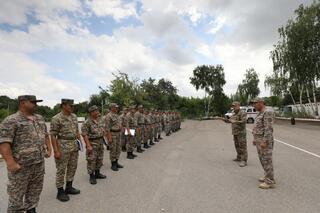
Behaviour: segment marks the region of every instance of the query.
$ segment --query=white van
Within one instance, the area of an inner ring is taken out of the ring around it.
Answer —
[[[244,112],[246,112],[247,116],[247,123],[254,123],[255,120],[258,114],[258,113],[254,107],[249,106],[247,107],[240,107],[240,109]]]
[[[255,120],[258,114],[258,113],[255,109],[255,108],[250,106],[246,107],[243,106],[239,108],[241,109],[241,110],[247,114],[247,123],[254,123]],[[233,110],[225,114],[225,119],[228,120],[233,116],[234,112]]]

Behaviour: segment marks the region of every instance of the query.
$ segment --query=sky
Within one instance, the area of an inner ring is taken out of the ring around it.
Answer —
[[[202,97],[203,93],[194,89],[189,80],[195,67],[204,64],[212,65],[221,64],[225,67],[226,84],[224,88],[226,95],[234,94],[242,80],[246,69],[253,68],[259,73],[261,96],[270,94],[263,84],[266,75],[272,73],[272,62],[270,58],[270,52],[279,38],[277,29],[286,24],[287,20],[294,17],[294,10],[301,4],[310,4],[312,0],[164,0],[158,1],[150,0],[11,0],[0,2],[0,95],[6,95],[12,98],[25,94],[33,94],[44,100],[43,104],[53,106],[63,98],[73,98],[77,102],[88,100],[91,94],[99,93],[98,86],[106,87],[113,78],[112,73],[125,72],[133,79],[164,78],[173,82],[177,87],[179,95],[191,97]]]

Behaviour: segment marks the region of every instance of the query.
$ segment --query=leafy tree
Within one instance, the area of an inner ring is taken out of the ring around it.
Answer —
[[[224,94],[223,91],[223,87],[226,83],[225,78],[224,69],[222,65],[215,65],[217,66],[209,65],[203,65],[196,67],[193,71],[193,77],[190,78],[191,82],[191,83],[197,90],[202,89],[205,91],[205,114],[208,118],[209,115],[210,107],[212,101],[216,101],[215,99],[219,100]]]
[[[237,94],[238,93],[240,100],[241,103],[244,104],[248,104],[250,98],[251,99],[255,98],[260,94],[260,90],[258,86],[259,84],[259,78],[257,72],[252,68],[246,70],[245,79],[241,82],[243,83],[238,86]]]

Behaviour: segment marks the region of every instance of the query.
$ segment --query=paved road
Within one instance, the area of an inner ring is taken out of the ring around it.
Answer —
[[[235,156],[232,140],[230,126],[220,121],[188,121],[183,123],[183,130],[167,138],[134,160],[127,160],[123,153],[121,162],[126,167],[119,172],[111,172],[107,152],[105,156],[105,165],[101,171],[108,174],[108,180],[100,180],[96,186],[91,186],[88,181],[84,156],[81,157],[75,183],[81,190],[81,195],[71,197],[71,202],[61,203],[55,199],[56,191],[54,184],[55,171],[53,160],[48,160],[45,179],[45,185],[38,211],[42,213],[62,213],[66,212],[93,213],[109,212],[114,213],[156,213],[160,212],[181,213],[227,213],[236,212],[245,213],[280,212],[315,213],[320,212],[320,185],[319,158],[278,142],[276,144],[274,153],[277,188],[268,191],[264,191],[257,188],[257,180],[263,173],[255,149],[251,144],[252,138],[248,133],[249,153],[248,167],[240,168],[232,160]],[[320,156],[320,130],[314,127],[302,128],[275,125],[276,138],[280,140],[302,148]],[[4,163],[0,162],[0,213],[5,212],[7,196],[5,190],[6,176]],[[248,129],[253,128],[249,124]]]

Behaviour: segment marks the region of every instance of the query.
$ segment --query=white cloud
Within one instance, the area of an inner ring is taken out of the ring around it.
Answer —
[[[134,17],[137,16],[136,11],[136,5],[133,1],[133,3],[124,3],[120,0],[87,0],[87,5],[91,8],[95,15],[103,17],[104,16],[109,16],[113,17],[116,21],[119,21],[126,18],[134,16]]]
[[[0,71],[1,75],[0,90],[0,94],[4,94],[9,96],[15,98],[20,95],[29,94],[33,94],[45,100],[44,104],[47,104],[53,106],[63,96],[69,97],[73,97],[77,100],[81,99],[81,88],[73,83],[51,77],[46,74],[48,67],[45,65],[34,61],[26,56],[22,54],[12,53],[8,53],[0,52]]]

